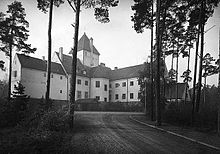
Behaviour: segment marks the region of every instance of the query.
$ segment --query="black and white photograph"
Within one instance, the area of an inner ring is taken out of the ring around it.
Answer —
[[[0,0],[0,154],[156,154],[220,154],[220,0]]]

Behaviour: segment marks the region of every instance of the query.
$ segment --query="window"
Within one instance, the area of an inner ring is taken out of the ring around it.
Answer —
[[[107,102],[107,98],[105,96],[104,101]]]
[[[51,78],[53,78],[53,74],[51,74]]]
[[[134,84],[134,82],[132,81],[130,81],[130,86],[133,86]]]
[[[122,99],[126,99],[126,94],[122,94]]]
[[[85,84],[87,87],[88,85],[88,81],[86,79]]]
[[[85,91],[85,98],[88,98],[88,93],[89,92]]]
[[[107,91],[107,84],[105,84],[104,87],[104,91]]]
[[[123,82],[122,85],[122,87],[126,87],[126,82]]]
[[[81,85],[81,80],[79,79],[77,79],[77,84],[80,85]]]
[[[46,73],[44,73],[44,77],[46,77]]]
[[[60,90],[60,93],[62,93],[62,90]]]
[[[100,96],[96,96],[96,99],[99,100],[100,100]]]
[[[111,84],[109,84],[109,88],[112,88]]]
[[[14,71],[13,74],[14,77],[17,77],[17,71]]]
[[[80,99],[81,99],[81,91],[77,91],[77,98]]]
[[[115,94],[115,100],[119,99],[118,98],[118,94]]]
[[[134,98],[134,94],[132,93],[130,93],[130,99],[133,99]]]
[[[62,76],[60,76],[60,80],[62,80]]]
[[[100,87],[100,81],[96,81],[96,86],[97,88]]]
[[[119,83],[115,83],[115,88],[119,87],[121,85]]]

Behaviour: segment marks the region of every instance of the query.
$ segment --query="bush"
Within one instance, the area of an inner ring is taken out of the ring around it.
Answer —
[[[168,105],[166,109],[164,109],[163,114],[162,116],[164,121],[170,123],[179,125],[184,126],[189,126],[191,122],[191,113],[192,107],[191,109],[191,104],[187,103],[189,104],[179,103],[181,104],[176,104],[176,102],[172,102],[172,103]]]
[[[61,131],[61,132],[65,131],[69,129],[68,123],[69,121],[69,117],[65,112],[61,111],[55,111],[51,110],[49,111],[44,113],[40,119],[40,124],[39,122],[38,128],[45,130],[54,131]]]
[[[41,154],[56,153],[69,153],[70,146],[71,134],[67,131],[70,129],[68,124],[69,120],[68,115],[61,111],[55,111],[49,110],[51,111],[37,112],[30,118],[26,118],[19,126],[15,127],[10,130],[7,129],[8,132],[0,132],[0,153],[29,153]]]

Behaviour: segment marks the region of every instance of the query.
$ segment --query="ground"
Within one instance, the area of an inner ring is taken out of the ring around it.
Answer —
[[[159,129],[153,128],[151,123],[149,126],[144,119],[144,115],[141,113],[131,113],[109,112],[76,112],[75,119],[75,128],[71,143],[74,153],[139,153],[182,153],[220,153],[220,146],[217,144],[212,145],[214,141],[220,141],[218,137],[210,142],[201,137],[201,134],[196,134],[191,132],[191,136],[187,136],[181,135],[181,130],[175,129],[175,131],[172,135],[173,130],[165,131],[165,129],[171,129],[175,127],[164,126]],[[200,141],[196,136],[200,135]]]

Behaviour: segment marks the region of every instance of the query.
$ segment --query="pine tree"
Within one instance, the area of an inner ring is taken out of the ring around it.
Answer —
[[[74,43],[72,51],[72,62],[71,75],[70,98],[70,108],[69,110],[71,118],[71,127],[73,127],[73,121],[74,111],[75,99],[76,79],[76,69],[78,41],[79,21],[80,11],[80,7],[83,6],[87,9],[92,8],[94,9],[94,15],[97,20],[102,23],[106,23],[110,21],[109,18],[109,7],[115,7],[117,6],[119,1],[117,0],[104,0],[106,1],[98,0],[67,0],[70,6],[73,10],[75,13],[75,23],[73,24],[74,30]]]
[[[53,5],[57,6],[57,7],[61,6],[59,5],[65,2],[62,0],[37,0],[38,4],[37,7],[42,11],[45,13],[46,13],[49,7],[49,16],[48,33],[48,53],[47,70],[47,77],[46,92],[45,96],[46,102],[47,103],[49,104],[50,102],[49,103],[50,95],[50,85],[51,69],[51,61],[52,45],[52,39],[51,35],[52,27],[52,21],[53,9]]]
[[[11,83],[12,63],[12,52],[14,48],[15,50],[16,51],[21,51],[26,54],[30,53],[34,53],[36,50],[36,48],[31,48],[30,44],[25,43],[27,40],[29,35],[28,34],[29,31],[27,29],[29,25],[28,21],[24,18],[26,17],[25,10],[22,5],[21,2],[15,1],[10,5],[8,5],[8,7],[7,14],[0,13],[0,44],[1,42],[0,51],[6,52],[5,53],[8,57],[9,55],[9,82],[8,95],[8,99],[10,99],[11,95]]]
[[[28,109],[28,102],[30,97],[25,94],[25,87],[20,83],[22,82],[17,82],[17,85],[14,85],[14,90],[12,95],[13,99],[12,101],[14,106],[15,111],[18,115],[18,119],[20,120],[24,118],[26,113]]]

